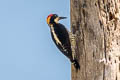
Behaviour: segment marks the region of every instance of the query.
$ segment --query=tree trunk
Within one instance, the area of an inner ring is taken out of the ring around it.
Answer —
[[[80,70],[76,71],[76,70],[72,65],[72,80],[120,80],[120,0],[71,0],[71,32],[76,35],[75,38],[74,44],[72,43],[73,48],[75,52],[75,56],[76,56],[79,62],[80,66]]]

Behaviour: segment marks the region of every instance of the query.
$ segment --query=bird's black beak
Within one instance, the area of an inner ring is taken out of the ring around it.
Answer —
[[[58,21],[62,19],[66,19],[68,17],[58,17],[53,21],[57,23],[58,23]]]
[[[59,20],[68,18],[66,17],[59,17]]]

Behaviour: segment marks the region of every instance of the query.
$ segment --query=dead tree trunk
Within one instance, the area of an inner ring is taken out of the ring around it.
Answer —
[[[120,80],[120,0],[71,0],[71,29],[72,33],[76,35],[75,38],[74,44],[72,44],[74,48],[75,52],[75,54],[79,62],[80,66],[80,70],[78,71],[75,70],[73,66],[72,67],[72,80]]]

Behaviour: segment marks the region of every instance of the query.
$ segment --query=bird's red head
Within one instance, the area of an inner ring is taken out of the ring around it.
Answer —
[[[58,17],[58,15],[56,14],[50,14],[49,16],[48,14],[47,20],[47,24],[50,25],[55,23],[59,23],[57,22],[61,19],[65,19],[67,17]]]
[[[49,16],[48,14],[47,20],[47,24],[50,24],[50,20],[53,15],[54,14],[50,14]]]

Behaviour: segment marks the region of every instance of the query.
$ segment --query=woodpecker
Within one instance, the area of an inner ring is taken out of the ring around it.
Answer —
[[[72,56],[72,52],[70,40],[69,35],[69,33],[63,24],[59,23],[58,21],[62,19],[66,19],[66,17],[60,17],[56,14],[50,14],[47,18],[47,23],[50,28],[51,35],[53,40],[57,47],[66,57],[70,59],[71,62],[77,70],[80,68],[78,61],[76,60],[74,56]]]

